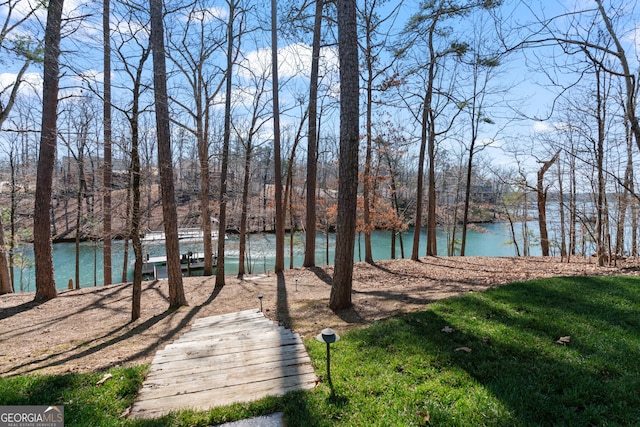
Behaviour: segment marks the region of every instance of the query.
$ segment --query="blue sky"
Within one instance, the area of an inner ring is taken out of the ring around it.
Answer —
[[[540,66],[538,59],[551,57],[557,53],[557,48],[537,49],[515,54],[508,58],[500,79],[509,85],[514,85],[509,95],[512,105],[519,105],[523,113],[531,117],[546,118],[550,113],[557,88],[548,86],[549,82],[546,76],[534,67]],[[102,77],[102,62],[99,47],[101,39],[100,16],[101,2],[84,2],[80,0],[65,0],[65,10],[68,16],[92,13],[96,16],[84,22],[64,43],[67,48],[79,53],[65,56],[65,60],[76,65],[75,72],[100,82]],[[506,0],[501,12],[509,21],[524,24],[534,22],[539,18],[568,14],[563,18],[556,21],[560,27],[572,18],[569,12],[586,8],[594,8],[595,3],[591,0],[528,1]],[[302,43],[286,45],[281,38],[279,49],[280,77],[284,80],[293,77],[292,84],[298,79],[298,86],[303,87],[309,74],[310,60],[310,48]],[[555,127],[559,119],[552,117],[547,121],[523,120],[511,123],[508,129],[502,133],[494,143],[494,147],[501,147],[511,140],[530,137],[541,132],[548,132]],[[270,68],[270,48],[266,37],[257,39],[245,48],[244,55],[247,68]],[[634,66],[637,67],[637,19],[630,19],[624,22],[623,40],[628,49],[629,57],[634,59]],[[10,84],[20,63],[6,60],[1,63],[4,72],[0,73],[0,89]],[[400,29],[417,8],[417,0],[405,0],[395,24]],[[65,96],[78,92],[82,84],[80,76],[73,76],[71,70],[67,70],[63,92]],[[335,74],[337,65],[337,54],[335,48],[326,48],[323,55],[325,67]],[[25,92],[39,91],[41,68],[32,65],[28,79],[32,86],[25,88]],[[37,13],[38,20],[24,27],[23,32],[41,33],[45,16],[44,10]],[[509,163],[513,160],[504,154],[500,148],[487,149],[486,154],[500,162]],[[291,90],[283,96],[283,103],[291,102],[296,89],[292,85]],[[559,74],[557,78],[568,82],[574,80],[575,76]],[[37,0],[17,0],[21,9]],[[492,137],[495,131],[489,127],[484,137]],[[215,14],[224,17],[225,8],[218,8]],[[238,78],[242,78],[242,70],[238,68]],[[635,1],[626,7],[636,8]],[[623,4],[621,0],[606,3]],[[388,2],[388,7],[395,6],[395,2]],[[0,7],[0,19],[4,15]]]

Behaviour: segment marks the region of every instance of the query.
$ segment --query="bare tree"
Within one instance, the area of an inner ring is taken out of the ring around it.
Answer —
[[[406,75],[415,75],[420,78],[421,92],[419,99],[420,114],[413,113],[421,126],[419,164],[417,180],[417,200],[413,246],[411,260],[419,260],[419,242],[422,223],[424,166],[425,155],[429,163],[427,175],[427,233],[426,256],[437,255],[436,228],[437,224],[436,211],[436,147],[438,140],[450,130],[461,111],[458,107],[447,114],[448,107],[453,104],[452,95],[455,84],[452,78],[442,81],[444,64],[449,58],[461,59],[469,48],[468,44],[455,39],[452,35],[452,20],[461,18],[478,10],[497,7],[497,2],[475,0],[455,1],[438,0],[422,3],[419,11],[412,16],[404,30],[406,40],[396,54],[412,60],[411,68]],[[452,70],[445,74],[455,76],[458,70]]]
[[[258,75],[252,72],[251,77],[253,85],[248,88],[249,95],[253,98],[251,104],[249,113],[251,117],[246,129],[241,129],[234,123],[234,127],[240,141],[244,148],[243,191],[242,190],[241,213],[239,243],[238,268],[238,278],[241,280],[245,273],[245,258],[247,254],[247,237],[248,229],[247,224],[249,203],[251,175],[251,162],[257,143],[256,141],[262,128],[267,122],[266,114],[267,104],[263,99],[266,93],[265,86],[268,78],[266,69],[263,69],[263,75]]]
[[[274,131],[274,167],[275,189],[276,231],[276,250],[275,273],[284,271],[284,239],[285,219],[283,201],[282,169],[281,146],[280,111],[279,99],[278,62],[277,11],[276,0],[271,0],[271,41],[272,63],[272,91]]]
[[[131,235],[134,252],[135,261],[134,266],[131,321],[133,321],[139,318],[141,314],[141,289],[143,258],[141,241],[140,237],[141,209],[140,205],[141,197],[141,167],[139,147],[139,126],[137,112],[139,110],[138,101],[138,94],[134,91],[134,100],[132,109],[135,113],[130,121],[132,134],[131,155],[131,173],[132,177],[131,184],[133,195],[131,203]],[[149,50],[144,51],[148,57]],[[141,60],[141,64],[145,62],[146,58]],[[136,79],[140,78],[139,72]]]
[[[546,211],[546,207],[548,188],[549,187],[544,185],[544,175],[558,159],[560,152],[559,149],[551,159],[543,162],[537,173],[536,190],[537,199],[538,219],[540,231],[540,240],[542,256],[549,256],[549,241],[547,228]]]
[[[172,48],[169,56],[186,81],[190,95],[187,102],[182,96],[172,97],[173,102],[193,120],[194,125],[190,126],[183,120],[174,120],[175,124],[188,131],[196,137],[198,150],[198,158],[200,166],[200,203],[201,227],[203,232],[204,266],[203,274],[210,277],[213,273],[212,225],[210,203],[210,156],[209,151],[211,127],[211,105],[224,85],[225,79],[214,80],[219,72],[211,71],[211,62],[215,53],[219,50],[225,41],[218,34],[218,23],[205,2],[198,1],[191,4],[184,12],[184,26],[177,32],[169,37]]]
[[[13,285],[9,271],[10,266],[7,259],[8,251],[4,240],[4,236],[2,218],[2,214],[0,211],[0,295],[14,292],[13,291]]]
[[[150,0],[150,8],[151,28],[150,43],[153,54],[154,86],[156,113],[156,123],[158,143],[158,160],[161,184],[164,227],[165,232],[167,264],[169,288],[169,303],[171,308],[188,305],[184,292],[180,259],[177,216],[173,178],[173,169],[171,156],[171,140],[167,88],[167,81],[164,42],[163,17],[163,0]]]
[[[140,117],[148,108],[141,104],[142,96],[147,86],[143,79],[145,65],[151,53],[148,38],[148,23],[145,19],[140,17],[139,9],[123,3],[124,10],[118,18],[118,29],[123,27],[124,31],[116,31],[113,38],[116,48],[116,53],[122,66],[122,71],[130,79],[130,85],[125,86],[131,93],[131,99],[127,100],[122,96],[123,105],[113,105],[116,109],[126,116],[129,127],[131,143],[130,148],[131,159],[129,184],[127,191],[126,221],[129,225],[125,233],[125,253],[123,269],[123,281],[126,281],[127,261],[127,240],[131,239],[134,252],[134,268],[132,292],[132,304],[131,317],[132,321],[138,319],[141,313],[141,290],[143,254],[140,236],[141,220],[141,182],[142,178],[140,148]]]
[[[29,20],[43,5],[39,3],[25,5],[21,2],[14,0],[5,0],[0,3],[4,10],[4,21],[0,27],[0,50],[6,59],[11,55],[23,61],[13,84],[7,86],[0,91],[0,96],[4,96],[8,91],[8,97],[5,102],[0,101],[0,129],[8,117],[15,103],[26,72],[32,63],[41,61],[41,48],[33,41],[23,35],[22,28]],[[4,234],[4,228],[0,225],[0,294],[13,292],[13,271],[12,266],[13,254],[6,250]],[[12,217],[15,215],[12,202]],[[15,192],[12,187],[12,200]],[[15,227],[12,220],[11,228]],[[8,261],[5,253],[9,254]]]
[[[94,125],[94,113],[90,98],[81,98],[78,100],[74,100],[68,103],[68,108],[64,109],[65,119],[67,129],[59,132],[59,137],[75,161],[76,183],[76,200],[75,243],[75,288],[80,290],[80,243],[83,238],[83,211],[82,204],[87,194],[87,184],[85,167],[86,163],[86,156],[88,153],[89,135]],[[67,158],[68,164],[68,171],[71,171],[71,158]]]
[[[226,231],[227,221],[227,209],[228,197],[227,193],[228,185],[229,151],[231,132],[231,112],[232,84],[233,68],[236,56],[236,52],[240,50],[240,37],[244,23],[243,13],[238,11],[238,0],[229,0],[227,3],[229,7],[229,13],[227,25],[227,44],[225,78],[225,109],[223,139],[223,144],[221,158],[220,189],[219,196],[220,211],[219,214],[219,231],[217,251],[216,278],[215,285],[216,289],[225,285],[225,271],[224,266],[225,252],[225,242],[224,235]],[[237,33],[234,23],[239,21],[239,30]],[[238,46],[233,42],[238,38]]]
[[[359,115],[359,85],[357,31],[356,4],[350,0],[337,0],[338,20],[338,35],[340,74],[340,151],[337,230],[333,282],[330,295],[329,307],[334,310],[349,308],[352,304],[351,298],[354,255],[358,177]]]
[[[615,51],[611,50],[606,47],[597,47],[607,54],[613,54],[618,60],[622,69],[622,75],[624,79],[626,90],[626,102],[625,111],[630,124],[631,130],[635,137],[637,146],[640,150],[640,122],[637,116],[636,112],[638,88],[638,79],[639,75],[632,72],[625,50],[616,32],[611,19],[604,7],[602,0],[596,0],[599,13],[605,25],[605,27],[615,46]]]
[[[321,43],[322,16],[325,0],[315,0],[315,5],[312,48],[312,54],[311,71],[309,87],[308,129],[307,140],[307,162],[306,203],[306,208],[305,227],[306,231],[305,246],[305,256],[303,264],[306,267],[314,267],[316,263],[315,256],[317,225],[316,205],[317,201],[316,193],[317,181],[318,143],[318,128],[317,124],[318,120],[317,115],[320,53]]]
[[[50,0],[48,9],[45,36],[43,95],[41,136],[37,174],[34,213],[34,248],[36,279],[36,286],[35,301],[42,302],[55,298],[57,294],[55,283],[52,253],[51,230],[51,201],[53,173],[57,142],[57,113],[59,78],[60,33],[62,18],[63,0]]]
[[[285,213],[282,214],[286,217],[286,208],[288,207],[289,211],[290,227],[289,253],[290,269],[294,269],[294,256],[293,252],[295,224],[296,211],[293,204],[294,195],[294,191],[295,157],[297,149],[303,135],[303,131],[307,116],[308,109],[305,109],[305,111],[302,115],[296,132],[293,138],[293,142],[287,162],[286,182],[284,192],[283,205],[285,208]]]
[[[360,12],[363,24],[363,42],[360,48],[363,54],[364,65],[363,74],[363,79],[365,83],[366,97],[366,121],[365,125],[366,133],[366,144],[362,183],[363,191],[363,221],[365,249],[365,262],[372,264],[373,260],[371,240],[371,233],[373,229],[371,210],[374,190],[375,178],[372,174],[372,151],[373,141],[372,132],[373,126],[374,92],[377,88],[385,88],[382,80],[387,78],[387,72],[393,65],[393,59],[386,64],[382,62],[391,36],[389,23],[393,24],[402,3],[399,3],[384,16],[379,16],[379,9],[385,6],[386,0],[365,0]]]
[[[480,18],[474,25],[474,38],[471,51],[472,59],[468,63],[471,70],[471,87],[465,100],[459,105],[467,112],[469,119],[469,137],[464,206],[462,224],[462,235],[460,249],[460,255],[465,256],[472,188],[472,179],[474,168],[474,156],[487,147],[492,142],[482,143],[479,139],[481,126],[494,123],[489,111],[489,97],[494,94],[490,85],[491,80],[497,76],[496,70],[500,65],[500,54],[487,46],[487,29]]]
[[[103,284],[108,285],[112,283],[112,226],[111,203],[112,199],[111,195],[112,191],[112,145],[111,140],[112,136],[111,109],[111,65],[110,0],[103,0],[102,28],[103,32],[103,74],[104,88],[103,113],[103,188]]]

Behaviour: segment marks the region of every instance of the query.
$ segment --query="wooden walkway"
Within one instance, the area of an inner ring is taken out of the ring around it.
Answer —
[[[299,335],[266,319],[262,313],[255,310],[197,319],[190,330],[175,341],[156,353],[148,374],[131,409],[130,418],[155,418],[180,409],[206,410],[213,407],[228,405],[235,402],[250,402],[266,396],[281,395],[292,390],[313,388],[318,381],[307,352]]]

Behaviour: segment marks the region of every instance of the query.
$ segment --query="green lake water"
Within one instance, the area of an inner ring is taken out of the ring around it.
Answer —
[[[516,252],[511,240],[508,223],[489,223],[468,231],[466,256],[515,256]],[[248,237],[248,258],[245,262],[245,270],[251,275],[273,270],[275,259],[275,234],[255,234]],[[80,287],[100,286],[103,282],[102,243],[84,242],[80,246]],[[75,279],[75,243],[55,243],[53,247],[54,270],[55,278],[58,289],[67,289],[69,279]],[[374,260],[391,259],[391,233],[386,231],[376,231],[371,234]],[[329,234],[328,241],[324,235],[318,234],[316,246],[316,265],[333,264],[335,234]],[[14,267],[15,278],[14,284],[16,291],[35,291],[35,268],[27,264],[23,269]],[[238,236],[230,235],[225,244],[225,273],[234,276],[238,270]],[[113,279],[114,283],[121,282],[123,267],[123,241],[114,241],[112,247]],[[301,267],[304,257],[304,234],[298,232],[294,237],[294,267]],[[403,233],[405,257],[410,257],[413,237],[413,230]],[[445,230],[438,230],[438,254],[447,255]],[[354,261],[364,260],[364,236],[360,236],[360,243],[356,241]],[[164,246],[149,246],[148,250],[149,256],[164,255]],[[33,260],[33,249],[29,245],[20,249],[25,260]],[[194,251],[201,252],[201,248],[191,243],[180,248],[182,252]],[[287,235],[285,246],[285,267],[289,268],[289,235]],[[421,241],[420,256],[424,256],[426,238],[423,230]],[[396,258],[401,258],[400,243],[396,240]],[[539,255],[539,247],[531,247],[531,255]],[[132,267],[128,265],[127,281],[132,279]],[[130,247],[129,264],[134,254]],[[329,260],[325,251],[328,245]]]

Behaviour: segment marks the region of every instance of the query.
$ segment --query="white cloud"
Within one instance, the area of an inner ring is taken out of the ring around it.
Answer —
[[[550,133],[565,130],[572,126],[565,122],[556,122],[540,121],[536,121],[531,128],[534,133]]]
[[[307,78],[309,77],[310,73],[312,54],[312,50],[310,46],[301,43],[297,43],[280,48],[278,52],[278,73],[280,78],[288,78],[297,76]],[[271,48],[264,48],[249,52],[245,57],[240,70],[240,75],[247,78],[252,70],[256,75],[269,75],[271,64]],[[337,50],[333,48],[326,48],[321,50],[321,61],[320,66],[324,73],[337,70],[338,59]]]
[[[27,96],[40,94],[42,87],[42,78],[40,74],[36,73],[26,73],[23,77],[23,82],[20,87],[19,91],[19,95],[23,95]],[[6,94],[8,95],[11,89],[8,89],[15,84],[17,74],[13,73],[0,73],[0,92],[4,92],[7,88]]]
[[[548,122],[544,121],[536,121],[533,125],[531,130],[535,133],[548,133],[552,132],[556,129],[554,125]]]

